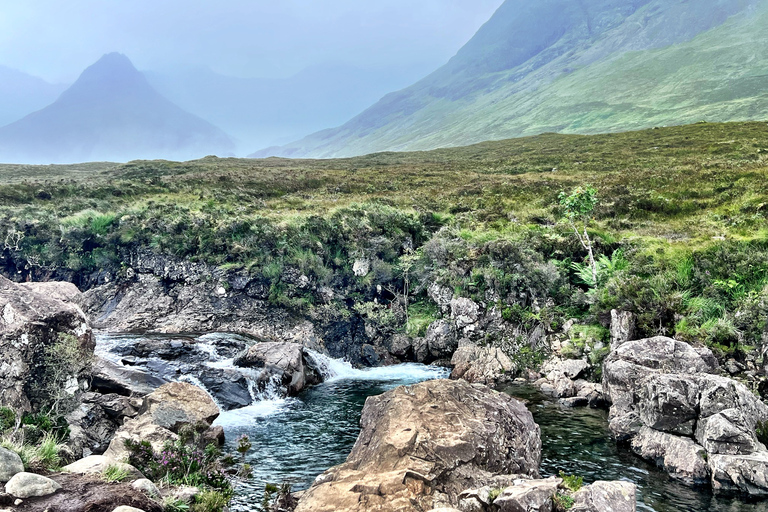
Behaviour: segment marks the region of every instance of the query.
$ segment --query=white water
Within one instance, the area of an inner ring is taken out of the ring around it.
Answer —
[[[409,363],[383,367],[356,369],[348,362],[330,357],[308,349],[306,351],[314,369],[320,373],[325,383],[342,380],[379,381],[411,380],[417,381],[448,377],[447,369],[440,367],[427,366],[415,363]]]

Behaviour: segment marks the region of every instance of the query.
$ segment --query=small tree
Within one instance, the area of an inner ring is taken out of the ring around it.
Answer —
[[[559,202],[564,211],[564,217],[573,229],[577,236],[581,244],[588,253],[589,263],[592,273],[592,282],[597,284],[597,267],[594,255],[592,243],[587,230],[588,225],[591,219],[591,215],[598,202],[597,190],[590,186],[580,187],[575,188],[569,195],[562,191],[559,196]]]

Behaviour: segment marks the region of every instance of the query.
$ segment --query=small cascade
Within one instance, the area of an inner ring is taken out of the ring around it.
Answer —
[[[309,363],[321,376],[326,383],[341,380],[382,381],[397,381],[402,380],[415,382],[434,379],[447,378],[450,373],[450,369],[434,366],[427,366],[416,363],[409,363],[389,366],[359,369],[354,368],[350,363],[343,360],[333,358],[305,348],[305,353]]]

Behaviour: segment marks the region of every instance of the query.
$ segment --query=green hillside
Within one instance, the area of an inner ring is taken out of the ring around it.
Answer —
[[[667,1],[588,1],[583,9],[558,0],[549,0],[525,7],[523,2],[508,0],[478,34],[443,68],[408,89],[390,95],[340,128],[320,132],[288,146],[261,151],[260,156],[272,155],[326,157],[354,155],[384,150],[422,150],[547,132],[596,133],[707,121],[758,120],[768,117],[768,1],[706,0],[701,2]],[[549,33],[541,27],[554,27]]]

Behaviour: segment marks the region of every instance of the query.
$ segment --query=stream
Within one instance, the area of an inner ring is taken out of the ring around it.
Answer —
[[[266,483],[290,483],[294,490],[306,489],[321,472],[345,460],[359,434],[359,419],[366,398],[400,386],[448,376],[448,370],[439,367],[410,364],[359,370],[344,362],[314,353],[313,358],[327,381],[302,392],[298,397],[281,399],[268,392],[252,393],[253,401],[249,406],[222,413],[215,423],[225,428],[228,451],[235,452],[236,437],[247,433],[253,445],[246,458],[253,468],[253,478],[246,483],[238,484],[231,508],[233,512],[255,511]],[[669,478],[666,474],[610,440],[606,411],[583,408],[566,409],[533,387],[512,385],[501,390],[524,401],[540,426],[543,447],[541,473],[543,477],[564,473],[584,476],[585,484],[600,480],[627,480],[638,485],[638,510],[661,512],[703,511],[714,512],[768,512],[768,502],[750,503],[735,499],[716,498],[706,489],[691,489]],[[119,353],[126,343],[149,339],[171,341],[172,336],[100,335],[97,339],[97,353],[114,361],[120,360]],[[229,334],[182,337],[187,341],[193,339],[210,359],[205,364],[217,368],[230,368],[231,359],[218,353]],[[148,360],[142,365],[149,369],[166,366],[168,362]],[[201,384],[194,375],[186,372],[179,379]]]

